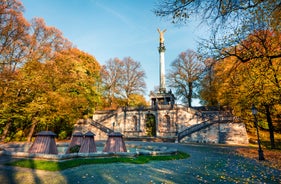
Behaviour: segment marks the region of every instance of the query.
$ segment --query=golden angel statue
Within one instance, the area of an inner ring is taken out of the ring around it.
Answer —
[[[158,30],[160,37],[160,43],[164,43],[164,34],[166,31],[166,29],[165,29],[162,31],[161,32],[159,28],[156,30]]]

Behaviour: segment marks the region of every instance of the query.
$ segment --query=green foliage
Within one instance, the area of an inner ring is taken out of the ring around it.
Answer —
[[[258,124],[260,128],[268,130],[269,129],[268,124],[266,121],[259,121]]]
[[[66,139],[67,135],[67,133],[64,129],[64,131],[61,131],[58,135],[58,139],[61,140]]]
[[[261,145],[265,147],[267,148],[265,149],[271,149],[271,142],[269,141],[261,140]],[[275,144],[275,149],[280,150],[281,150],[281,141],[277,142]]]
[[[4,142],[6,143],[11,141],[12,139],[12,137],[8,136],[6,138],[5,136]]]
[[[34,160],[30,159],[20,160],[10,163],[6,164],[9,165],[21,167],[44,170],[53,171],[57,171],[64,170],[70,168],[77,167],[82,165],[95,164],[105,164],[116,163],[123,162],[121,163],[141,164],[145,164],[149,162],[150,161],[164,161],[173,160],[186,159],[190,157],[190,155],[186,153],[182,152],[178,152],[178,153],[174,155],[164,156],[139,156],[134,158],[124,157],[112,157],[108,158],[80,159],[76,159],[64,161],[62,162],[54,161]]]
[[[76,146],[72,146],[70,149],[70,153],[78,153],[80,149],[81,146],[79,145],[74,145]]]
[[[146,118],[147,118],[145,124],[146,122],[146,132],[147,136],[156,136],[156,125],[155,118],[152,114],[148,114]]]
[[[22,130],[18,130],[20,131],[17,131],[13,137],[13,140],[17,141],[21,141],[24,135],[24,132]]]

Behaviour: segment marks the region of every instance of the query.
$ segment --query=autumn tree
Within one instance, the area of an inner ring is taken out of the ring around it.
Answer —
[[[148,105],[148,103],[145,98],[144,95],[138,94],[131,94],[130,96],[129,94],[128,106],[133,107],[144,107]]]
[[[8,0],[6,1],[1,1],[0,4],[0,80],[0,103],[5,102],[5,95],[7,92],[13,85],[14,78],[16,74],[16,70],[18,66],[22,65],[26,59],[26,56],[28,51],[27,47],[29,44],[29,33],[28,35],[29,28],[29,24],[23,16],[23,7],[21,3],[15,0]]]
[[[8,0],[6,1],[1,1],[0,4],[0,70],[1,74],[12,72],[14,72],[18,66],[24,62],[27,51],[27,47],[29,44],[28,34],[29,28],[29,24],[23,16],[23,7],[21,3],[15,0]]]
[[[102,78],[102,85],[104,89],[104,96],[108,99],[107,102],[109,107],[123,106],[127,106],[131,104],[135,104],[136,102],[131,103],[132,99],[134,101],[141,98],[133,98],[137,95],[142,95],[146,86],[144,81],[145,73],[141,67],[141,64],[129,57],[128,57],[121,60],[117,58],[111,59],[103,66],[101,74]]]
[[[250,20],[254,20],[261,19],[261,17],[256,17],[257,13],[264,14],[263,16],[267,19],[271,19],[271,25],[275,25],[274,27],[280,26],[280,11],[281,5],[279,1],[262,0],[252,1],[254,0],[242,1],[231,0],[225,1],[218,0],[214,1],[194,0],[160,0],[156,5],[154,12],[157,16],[170,18],[173,23],[185,23],[189,19],[196,15],[201,17],[202,21],[206,21],[213,24],[216,26],[231,22],[231,21],[236,20],[240,22],[244,22],[243,19]]]
[[[18,100],[14,99],[19,95],[19,84],[16,80],[18,74],[16,71],[19,66],[23,65],[26,60],[26,55],[28,54],[29,36],[28,32],[29,30],[29,24],[26,20],[23,15],[23,5],[19,1],[15,0],[0,1],[0,118],[0,127],[4,127],[0,131],[3,130],[1,140],[4,140],[12,124],[16,119],[23,118],[17,115],[17,110]]]
[[[177,97],[182,98],[183,102],[187,102],[189,107],[191,107],[192,102],[192,98],[196,97],[197,96],[196,92],[196,88],[198,87],[200,76],[202,74],[204,67],[204,65],[200,58],[200,57],[196,52],[191,50],[187,50],[187,51],[180,53],[178,57],[171,65],[171,71],[170,69],[167,79],[168,77],[168,84],[171,88],[175,89],[175,93]]]
[[[63,125],[71,127],[74,120],[94,111],[100,105],[100,91],[98,87],[100,80],[99,74],[100,66],[94,57],[77,49],[73,49],[72,43],[63,37],[62,33],[54,27],[47,26],[42,18],[36,18],[32,19],[30,24],[23,16],[23,5],[17,0],[0,1],[0,85],[0,133],[3,141],[11,129],[10,137],[14,137],[15,134],[27,135],[29,141],[35,130],[49,129],[57,131],[62,129]]]
[[[223,105],[229,105],[234,109],[235,115],[239,116],[245,119],[249,117],[250,112],[250,107],[254,104],[257,106],[261,115],[260,119],[266,122],[270,133],[271,143],[271,147],[275,148],[274,139],[274,124],[278,127],[278,116],[280,113],[280,100],[281,94],[280,85],[281,85],[280,64],[281,58],[272,56],[280,54],[280,39],[281,37],[279,32],[265,30],[255,31],[238,45],[223,50],[230,56],[218,61],[215,65],[215,80],[214,85],[217,90],[217,100]],[[245,60],[248,62],[240,62]]]
[[[194,0],[160,0],[155,9],[154,12],[157,16],[169,18],[174,24],[186,23],[190,20],[196,17],[201,19],[203,25],[206,25],[210,27],[210,38],[201,41],[202,45],[201,52],[204,48],[204,54],[207,58],[211,57],[220,58],[225,56],[220,52],[225,48],[239,44],[244,39],[255,30],[266,30],[270,29],[276,31],[280,31],[281,27],[281,18],[280,14],[281,10],[281,5],[279,1],[261,0],[257,0],[238,1],[234,0],[224,1],[218,0],[214,1]]]
[[[122,97],[122,98],[126,99],[125,105],[127,106],[129,105],[131,100],[137,100],[131,97],[136,94],[144,94],[146,86],[144,79],[145,77],[145,73],[141,66],[140,62],[134,61],[131,57],[127,57],[123,59],[123,65],[122,72],[123,74],[121,78],[121,86],[119,86],[119,93]]]
[[[218,91],[214,83],[215,82],[215,78],[214,67],[216,62],[214,59],[210,58],[204,60],[204,66],[205,66],[200,80],[199,89],[199,95],[200,103],[204,105],[211,106],[218,106],[219,104],[217,98],[217,91]]]
[[[278,1],[263,0],[253,1],[238,1],[234,0],[226,1],[211,1],[193,0],[189,1],[185,0],[175,0],[171,1],[165,0],[161,0],[155,11],[156,15],[171,18],[173,23],[184,23],[191,18],[197,16],[201,17],[202,22],[211,27],[210,38],[201,41],[201,46],[200,50],[205,52],[203,55],[207,58],[213,58],[217,61],[233,61],[246,63],[251,61],[251,67],[247,72],[250,74],[256,73],[256,77],[253,75],[248,75],[250,82],[257,84],[259,77],[263,76],[267,82],[262,82],[258,85],[252,86],[251,90],[255,91],[254,97],[259,96],[263,93],[268,98],[251,98],[256,100],[264,110],[270,131],[272,148],[274,145],[273,129],[270,122],[272,121],[271,114],[277,111],[278,107],[280,91],[279,92],[280,80],[277,72],[279,69],[275,63],[281,59],[279,42],[281,26],[280,22],[281,3]],[[243,98],[231,97],[234,93],[231,92],[227,93],[222,93],[230,100],[223,99],[237,105],[240,108],[244,101]],[[237,71],[242,65],[237,63],[232,66],[230,71],[236,71],[235,78],[240,79],[244,74],[245,70]],[[223,83],[226,79],[220,78],[222,84],[236,84],[234,80]],[[237,93],[242,94],[231,86],[225,85],[232,89]],[[226,73],[224,77],[228,77],[229,73]],[[239,103],[234,102],[239,98]],[[248,81],[243,78],[242,82]],[[274,89],[268,91],[263,89]],[[252,81],[253,77],[256,81]]]
[[[28,97],[31,96],[30,100],[24,108],[23,108],[26,115],[30,118],[31,124],[28,140],[30,140],[36,127],[43,130],[50,129],[55,132],[64,130],[68,131],[72,130],[72,126],[76,119],[83,118],[84,115],[91,114],[100,105],[100,97],[97,85],[99,82],[99,74],[100,66],[94,57],[77,49],[71,49],[63,51],[57,53],[52,60],[43,63],[38,61],[30,61],[20,70],[23,74],[25,85],[25,87],[28,92]],[[68,126],[71,129],[67,129]]]
[[[281,36],[280,32],[273,31],[267,30],[260,30],[254,32],[246,39],[237,46],[232,49],[235,51],[226,51],[229,55],[234,56],[237,60],[242,61],[244,60],[254,62],[253,66],[251,73],[254,73],[251,77],[257,85],[254,87],[253,91],[256,96],[254,98],[262,111],[265,114],[269,129],[271,142],[271,147],[274,148],[275,147],[274,140],[274,129],[272,119],[272,115],[275,110],[273,109],[280,104],[281,100],[281,85],[280,66],[279,68],[281,57],[280,42]]]
[[[113,107],[117,105],[115,100],[116,96],[117,93],[118,95],[118,86],[122,85],[121,84],[120,79],[122,74],[121,69],[123,64],[122,61],[117,58],[115,58],[107,61],[105,65],[103,65],[101,71],[102,85],[104,94],[102,95],[105,97],[104,101],[106,102],[106,106],[110,107],[114,106]]]
[[[31,26],[29,31],[30,37],[29,35],[30,43],[28,49],[29,51],[28,60],[33,60],[41,62],[47,61],[53,59],[56,53],[65,50],[69,49],[73,47],[71,42],[63,36],[62,32],[56,28],[51,26],[47,26],[43,18],[33,18],[31,21]]]

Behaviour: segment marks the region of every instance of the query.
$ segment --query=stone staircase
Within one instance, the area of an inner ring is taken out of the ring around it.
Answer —
[[[113,130],[107,127],[100,123],[98,122],[103,122],[108,119],[116,115],[116,112],[114,111],[110,113],[105,116],[104,116],[99,119],[94,121],[95,120],[91,120],[90,125],[91,125],[95,127],[108,134],[109,133],[115,132]]]
[[[202,120],[204,120],[202,123],[196,124],[189,127],[178,133],[178,137],[177,138],[178,142],[179,142],[185,137],[190,135],[195,132],[197,132],[210,126],[217,123],[221,123],[232,122],[236,120],[231,114],[227,113],[221,113],[218,111],[200,111],[195,110],[196,115]]]
[[[192,118],[196,120],[197,118],[197,122],[201,122],[201,123],[196,124],[186,127],[182,127],[180,131],[175,135],[171,137],[164,136],[152,137],[148,137],[141,135],[131,137],[127,137],[127,140],[136,141],[169,142],[174,142],[176,139],[179,143],[184,137],[189,136],[194,133],[207,128],[217,123],[235,122],[238,119],[236,119],[227,111],[220,111],[216,109],[189,109],[189,113],[193,114]],[[109,125],[106,126],[104,122],[118,114],[118,111],[112,111],[110,112],[109,112],[105,115],[94,120],[90,120],[89,124],[95,127],[103,132],[107,134],[114,132],[115,131],[107,126]]]
[[[149,142],[170,142],[174,143],[176,141],[176,137],[149,137],[143,136],[141,137],[124,137],[124,140],[127,141],[134,141]]]
[[[178,133],[178,142],[180,142],[180,140],[189,135],[195,132],[199,131],[208,127],[216,123],[215,121],[205,121],[205,122],[191,126],[187,128],[181,132]]]
[[[110,133],[115,132],[113,130],[101,124],[96,121],[91,120],[93,121],[90,122],[90,126],[91,125],[106,133]]]

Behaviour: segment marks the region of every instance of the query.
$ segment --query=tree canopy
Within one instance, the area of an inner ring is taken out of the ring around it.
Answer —
[[[99,88],[100,80],[100,66],[94,57],[78,49],[73,47],[72,43],[66,39],[60,31],[54,27],[47,26],[42,18],[33,18],[30,23],[23,17],[23,5],[17,0],[0,1],[0,90],[0,132],[2,136],[2,140],[19,139],[26,137],[29,141],[35,130],[52,130],[58,133],[65,131],[72,131],[72,125],[76,120],[94,112],[94,110],[100,108],[101,101],[101,92]]]
[[[144,92],[146,85],[144,81],[145,77],[145,73],[141,66],[140,62],[134,61],[131,57],[126,57],[122,60],[116,58],[108,60],[103,67],[101,72],[102,80],[102,84],[105,98],[104,101],[107,101],[106,106],[114,108],[118,106],[125,106],[146,105],[144,97],[140,97],[144,94]]]
[[[93,56],[74,47],[68,39],[64,37],[62,32],[54,27],[46,25],[44,18],[33,18],[30,22],[25,19],[23,15],[24,8],[21,2],[17,0],[6,0],[0,2],[0,118],[0,132],[2,141],[17,140],[30,140],[35,132],[45,130],[51,130],[58,134],[59,138],[64,138],[72,132],[73,125],[78,119],[85,118],[93,114],[97,110],[120,106],[140,106],[147,105],[144,96],[145,84],[144,79],[145,73],[141,67],[141,64],[128,57],[121,60],[117,59],[111,60],[104,66],[100,66],[99,62]]]
[[[212,77],[211,84],[215,90],[211,92],[208,87],[202,90],[202,98],[205,98],[208,102],[208,97],[212,96],[222,105],[231,107],[234,111],[235,115],[240,117],[247,122],[247,118],[250,113],[250,107],[254,104],[257,106],[261,114],[260,120],[261,119],[268,124],[262,128],[269,128],[271,137],[272,147],[274,147],[274,125],[276,130],[280,127],[280,122],[277,117],[280,116],[281,84],[281,70],[280,66],[281,58],[277,57],[272,57],[273,54],[279,55],[281,51],[280,48],[280,41],[281,37],[279,32],[260,30],[262,31],[256,31],[250,35],[238,45],[225,49],[229,56],[215,62],[212,68],[213,72]],[[252,126],[253,121],[249,121],[249,125]],[[210,81],[206,76],[205,81]],[[247,60],[247,62],[241,62],[241,60]],[[209,94],[215,92],[217,95]]]
[[[169,87],[175,89],[175,93],[177,97],[183,101],[183,102],[188,104],[189,108],[190,106],[191,108],[192,98],[197,97],[197,93],[199,82],[200,77],[204,69],[204,64],[201,60],[199,54],[198,55],[195,51],[189,50],[186,51],[181,53],[180,53],[178,57],[173,62],[171,65],[171,68],[168,75],[168,83]]]
[[[203,54],[206,58],[211,57],[218,59],[225,56],[226,53],[222,52],[225,48],[237,45],[255,31],[264,30],[281,31],[281,18],[280,14],[281,10],[281,5],[280,1],[272,0],[248,0],[244,1],[230,0],[225,1],[217,0],[213,1],[197,0],[160,0],[153,11],[157,16],[169,18],[174,24],[188,23],[188,20],[201,19],[202,25],[206,25],[210,28],[210,37],[199,41],[202,43],[200,50],[205,53]]]
[[[281,20],[281,2],[276,0],[248,0],[244,1],[230,0],[225,1],[217,0],[212,1],[198,0],[159,0],[154,12],[158,16],[168,18],[173,24],[186,24],[189,20],[200,19],[203,26],[210,28],[210,34],[208,38],[201,38],[198,50],[205,60],[206,67],[204,71],[204,77],[201,83],[201,89],[200,94],[204,104],[213,105],[226,105],[233,109],[234,114],[244,119],[250,127],[254,121],[248,121],[250,108],[254,103],[260,110],[262,120],[268,124],[262,128],[269,127],[272,149],[274,146],[274,135],[273,130],[280,127],[280,95],[280,63],[281,57],[280,42]]]
[[[253,24],[258,23],[260,24],[256,26],[263,26],[262,22],[263,23],[267,22],[269,26],[280,30],[280,18],[281,3],[276,0],[248,0],[244,1],[230,0],[225,1],[217,0],[212,1],[198,0],[160,0],[155,6],[154,12],[157,16],[169,18],[172,22],[176,24],[183,23],[187,23],[188,20],[197,16],[201,18],[201,20],[216,29],[219,27],[227,26],[229,23],[233,26],[237,27]]]

